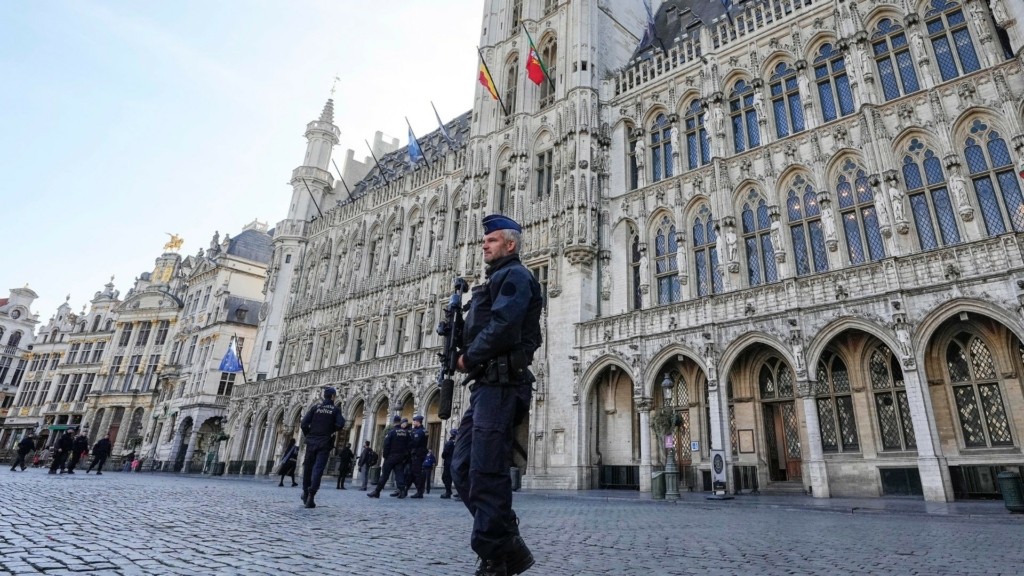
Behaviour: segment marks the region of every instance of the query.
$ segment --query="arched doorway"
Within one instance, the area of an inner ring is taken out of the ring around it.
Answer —
[[[365,402],[360,399],[357,403],[348,420],[350,424],[349,426],[350,430],[347,441],[352,445],[354,453],[358,454],[360,449],[364,423],[366,415],[365,412]]]
[[[123,407],[115,407],[113,410],[109,428],[107,434],[107,436],[111,443],[116,445],[118,438],[121,422],[124,416],[125,408]]]
[[[89,437],[90,441],[90,445],[93,445],[97,440],[103,421],[103,417],[105,413],[105,408],[100,408],[96,413],[91,424]]]
[[[391,422],[391,414],[389,401],[388,397],[385,396],[380,398],[376,407],[372,424],[373,435],[369,439],[374,450],[380,454],[383,444],[383,439],[387,428]]]
[[[178,443],[173,470],[175,472],[181,471],[184,465],[188,448],[189,438],[190,440],[193,425],[193,421],[192,417],[186,417],[182,422],[180,426],[180,431],[177,437]]]
[[[622,489],[639,490],[640,440],[639,414],[634,405],[633,392],[633,379],[619,366],[609,366],[598,375],[589,395],[586,406],[590,415],[589,444],[589,462],[593,473],[592,487],[603,489]]]
[[[762,362],[757,374],[758,396],[761,406],[763,436],[769,481],[776,482],[801,481],[802,447],[800,439],[800,420],[795,401],[795,382],[792,370],[781,358],[773,356]]]
[[[655,374],[657,379],[652,390],[651,437],[652,455],[652,467],[663,467],[668,460],[670,441],[665,437],[671,435],[671,445],[679,472],[679,488],[691,490],[711,489],[710,477],[705,481],[701,473],[703,464],[710,461],[710,407],[706,374],[697,363],[688,357],[680,355],[661,366]],[[703,469],[708,475],[711,469]]]

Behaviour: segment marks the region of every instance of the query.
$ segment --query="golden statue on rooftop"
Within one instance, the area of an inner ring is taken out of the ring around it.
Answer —
[[[163,247],[165,251],[178,251],[182,246],[184,241],[183,238],[176,234],[166,233],[170,238],[170,239]]]

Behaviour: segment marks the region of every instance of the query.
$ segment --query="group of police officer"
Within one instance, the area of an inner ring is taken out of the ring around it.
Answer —
[[[534,566],[534,559],[519,532],[518,519],[512,508],[512,481],[509,473],[516,427],[523,424],[528,413],[535,379],[528,369],[541,342],[540,318],[544,303],[539,283],[521,261],[522,227],[513,219],[497,214],[482,218],[484,233],[482,244],[486,281],[473,289],[465,326],[465,351],[457,361],[459,371],[479,375],[470,382],[471,398],[459,424],[457,438],[450,438],[444,449],[451,455],[444,462],[451,465],[449,477],[474,520],[470,543],[480,560],[475,576],[515,576]],[[427,433],[422,427],[422,416],[416,415],[411,426],[397,415],[384,440],[382,472],[375,489],[366,495],[376,499],[394,471],[398,490],[391,495],[400,498],[422,498],[426,479],[422,465],[427,453]],[[312,509],[335,433],[346,425],[339,408],[334,405],[335,388],[326,388],[323,401],[311,407],[301,422],[307,445],[303,481],[303,503]],[[416,493],[409,497],[405,469],[408,464]],[[446,481],[446,494],[450,496],[450,483]]]

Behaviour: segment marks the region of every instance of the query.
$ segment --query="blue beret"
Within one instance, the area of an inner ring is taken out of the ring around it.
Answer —
[[[396,415],[395,415],[392,420],[393,423],[400,423],[402,419],[400,416]]]
[[[493,214],[483,218],[482,222],[485,234],[489,234],[496,231],[509,229],[518,232],[522,232],[521,226],[514,220],[506,216],[498,214]]]
[[[424,419],[425,418],[421,415],[415,415],[413,418],[414,421],[422,422]]]
[[[328,386],[324,389],[323,394],[325,398],[328,397],[332,397],[336,396],[336,389],[333,387]]]

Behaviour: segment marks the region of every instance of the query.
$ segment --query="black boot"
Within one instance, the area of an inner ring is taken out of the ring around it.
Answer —
[[[487,560],[481,559],[480,565],[475,573],[475,576],[507,576],[510,574],[504,561],[500,560]]]
[[[408,493],[407,489],[402,489],[398,495],[397,496],[398,499],[403,499],[407,497]]]
[[[401,490],[396,490],[389,494],[389,496],[393,497],[397,497],[401,494]]]
[[[304,504],[309,494],[308,490],[304,488],[301,495],[301,499]]]
[[[510,547],[510,551],[506,556],[507,572],[510,576],[521,574],[534,565],[535,561],[533,556],[521,536],[517,535],[512,538]]]
[[[308,493],[308,497],[305,500],[305,508],[316,508],[315,500],[315,496],[316,492],[312,491]],[[531,559],[532,561],[532,556]]]
[[[418,492],[409,497],[412,499],[421,499],[424,497],[422,492]]]
[[[282,478],[278,485],[279,487],[283,487],[283,478]]]
[[[380,492],[376,490],[375,490],[368,493],[367,492],[367,497],[374,498],[380,498]]]
[[[446,493],[442,493],[440,496],[441,499],[451,499],[452,496],[451,492],[444,492]]]

